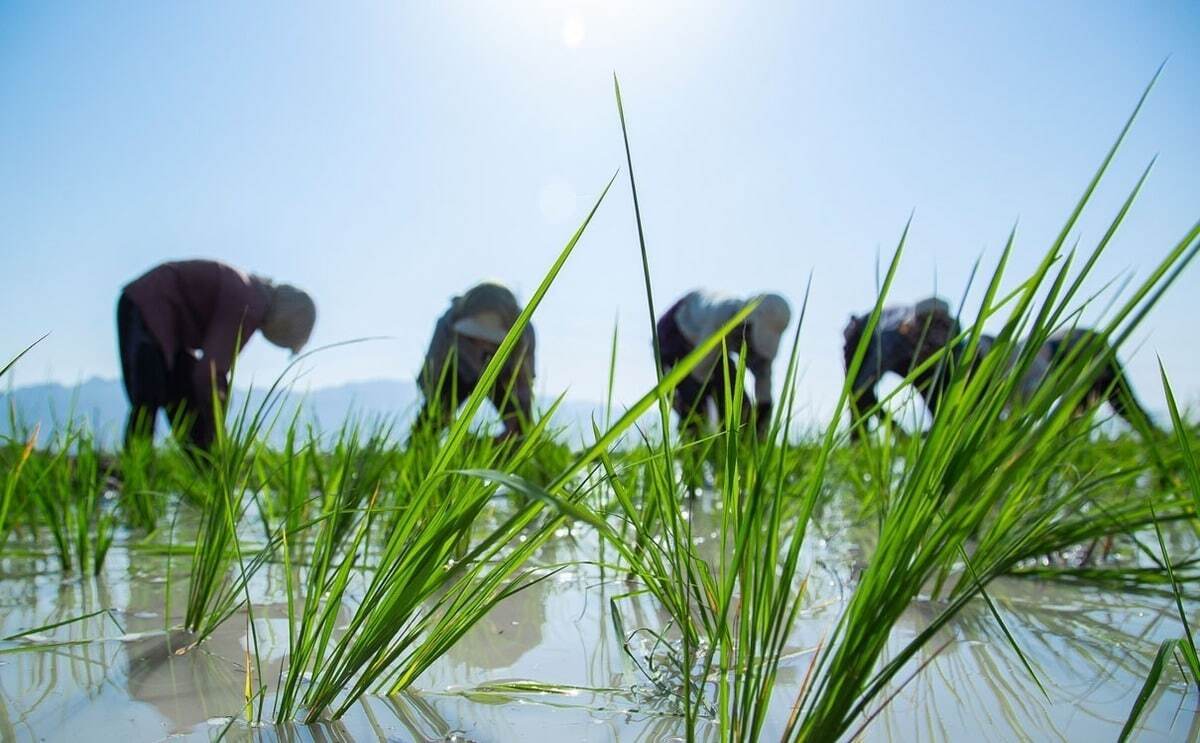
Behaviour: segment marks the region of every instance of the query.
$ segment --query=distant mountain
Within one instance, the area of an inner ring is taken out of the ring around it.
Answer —
[[[0,403],[3,413],[0,417],[0,435],[7,437],[14,434],[14,427],[18,433],[31,430],[36,425],[40,427],[39,440],[46,441],[51,433],[64,427],[68,421],[82,422],[101,439],[107,441],[115,432],[119,436],[129,407],[120,381],[92,378],[76,386],[70,387],[55,383],[41,384],[7,390],[0,395]]]
[[[116,380],[93,378],[73,387],[53,383],[14,388],[0,393],[0,437],[10,437],[40,426],[39,441],[45,443],[70,421],[85,425],[104,445],[111,447],[119,441],[128,412],[128,405],[122,384]],[[395,422],[394,435],[402,438],[418,409],[422,397],[413,382],[401,380],[369,380],[304,391],[291,390],[281,399],[278,423],[271,436],[273,443],[279,443],[293,416],[297,415],[301,427],[313,426],[318,431],[330,432],[338,430],[351,415],[367,422],[386,418]],[[590,440],[592,415],[602,422],[602,406],[582,401],[563,401],[552,424],[569,443],[577,445],[585,432]],[[479,418],[484,425],[497,421],[489,404]],[[255,388],[249,402],[252,407],[260,404],[265,391]],[[234,390],[231,408],[243,404],[245,390]]]

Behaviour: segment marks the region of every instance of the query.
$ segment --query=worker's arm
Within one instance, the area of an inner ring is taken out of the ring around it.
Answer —
[[[193,372],[193,397],[200,405],[201,414],[213,416],[212,399],[215,391],[218,404],[223,404],[228,398],[229,374],[237,354],[245,345],[255,328],[247,324],[248,304],[239,287],[223,282],[216,299],[216,304],[205,332],[205,337],[200,349],[200,356]]]
[[[754,410],[757,433],[764,436],[770,427],[773,408],[772,385],[772,372],[773,360],[764,358],[752,353],[746,368],[754,375],[755,380],[754,389]]]

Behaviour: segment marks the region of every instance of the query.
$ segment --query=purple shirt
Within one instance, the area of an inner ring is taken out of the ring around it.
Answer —
[[[220,262],[208,260],[189,260],[164,263],[152,269],[127,285],[123,291],[140,311],[148,328],[160,345],[169,369],[173,367],[180,352],[200,355],[193,381],[199,394],[207,394],[215,378],[221,392],[225,390],[227,376],[237,352],[262,325],[267,310],[268,290],[262,282]]]

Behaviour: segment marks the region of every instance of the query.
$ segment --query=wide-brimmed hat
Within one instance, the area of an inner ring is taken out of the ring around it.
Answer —
[[[452,328],[457,334],[497,345],[501,344],[511,328],[511,324],[506,324],[499,313],[490,311],[483,311],[453,322]]]
[[[778,353],[781,338],[791,320],[791,311],[788,302],[779,294],[769,293],[761,296],[760,302],[747,319],[749,330],[749,342],[751,349],[757,354],[768,359],[774,359]]]

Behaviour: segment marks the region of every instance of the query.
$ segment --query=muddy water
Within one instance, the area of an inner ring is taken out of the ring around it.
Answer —
[[[616,597],[626,629],[663,627],[664,619],[645,598],[619,598],[636,587],[591,565],[574,565],[501,604],[402,696],[365,698],[339,722],[307,726],[245,725],[246,614],[234,615],[209,641],[189,650],[190,638],[178,631],[186,598],[186,558],[167,559],[119,539],[99,578],[65,579],[51,558],[6,558],[0,566],[0,637],[105,609],[110,612],[0,646],[0,740],[24,741],[261,740],[267,741],[418,740],[491,741],[653,741],[681,739],[682,726],[644,671],[653,642],[646,633],[635,634],[627,648],[610,621],[609,602]],[[983,603],[971,604],[920,659],[930,662],[865,729],[863,739],[872,741],[959,740],[1105,741],[1116,738],[1161,640],[1181,635],[1170,600],[1017,579],[994,582],[991,594],[1047,690],[1044,695],[1026,672]],[[835,619],[862,557],[835,527],[813,541],[811,594],[780,673],[776,707],[783,716],[803,679],[814,648]],[[1200,738],[1197,696],[1172,667],[1150,704],[1139,739],[1185,741]],[[274,680],[284,659],[287,639],[282,572],[277,566],[258,575],[252,587],[263,677]],[[547,565],[597,558],[599,548],[588,534],[563,532],[542,550],[538,560]],[[937,613],[939,605],[917,602],[896,629],[892,643],[899,648]],[[567,687],[559,693],[519,693],[504,685],[519,679]],[[765,740],[776,737],[784,719],[771,719]],[[717,740],[716,730],[705,728],[703,739]]]

